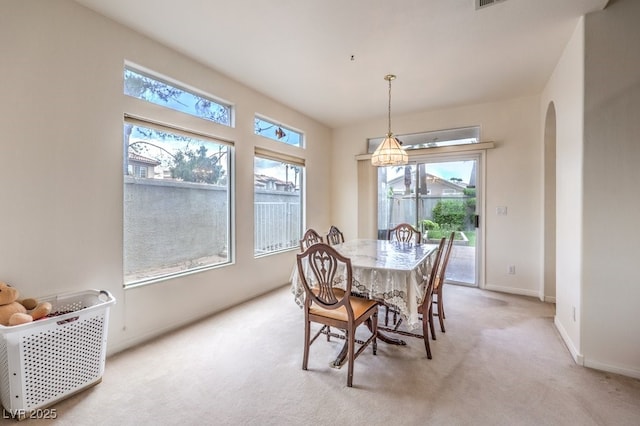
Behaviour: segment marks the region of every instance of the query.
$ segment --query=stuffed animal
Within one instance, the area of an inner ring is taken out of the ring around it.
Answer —
[[[49,302],[38,303],[35,299],[27,299],[19,301],[19,293],[17,289],[4,282],[0,281],[0,324],[6,326],[24,324],[47,316],[51,311],[52,307]]]

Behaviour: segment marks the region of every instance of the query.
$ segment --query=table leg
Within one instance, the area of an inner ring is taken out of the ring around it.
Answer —
[[[406,345],[407,343],[403,340],[395,338],[390,337],[380,331],[380,327],[378,327],[378,333],[377,338],[382,341],[388,344],[399,345]],[[367,326],[371,332],[372,326],[370,322],[367,321]]]
[[[338,369],[342,367],[346,361],[347,356],[348,352],[348,343],[345,339],[345,343],[336,357],[336,359],[330,363],[330,367]],[[345,338],[346,336],[346,330],[345,332]]]
[[[330,362],[330,367],[338,369],[342,367],[346,361],[347,356],[348,352],[348,344],[346,340],[347,334],[345,330],[345,343],[336,357],[335,360]],[[377,337],[377,338],[382,341],[388,344],[397,345],[407,345],[406,341],[399,339],[390,337],[383,333],[381,333],[379,327]],[[372,332],[372,325],[370,321],[366,321],[368,329]]]

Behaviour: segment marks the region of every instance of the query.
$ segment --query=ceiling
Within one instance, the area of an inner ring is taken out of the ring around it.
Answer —
[[[80,3],[187,55],[252,88],[333,128],[356,122],[388,116],[388,84],[383,77],[388,74],[398,75],[392,84],[392,115],[467,104],[486,102],[538,94],[546,83],[582,15],[605,8],[608,0],[501,0],[476,11],[475,0],[176,0],[75,0]]]

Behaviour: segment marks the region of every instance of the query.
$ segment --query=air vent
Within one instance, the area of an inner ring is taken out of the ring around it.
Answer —
[[[476,10],[480,9],[499,3],[506,1],[507,0],[475,0],[475,2]]]

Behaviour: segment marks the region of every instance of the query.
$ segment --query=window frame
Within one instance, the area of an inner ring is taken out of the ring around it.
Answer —
[[[299,205],[298,234],[294,244],[290,246],[263,252],[258,252],[256,233],[258,228],[257,224],[256,209],[256,192],[258,188],[254,185],[254,258],[258,258],[277,254],[288,251],[297,250],[299,247],[299,239],[302,238],[306,217],[306,200],[305,196],[306,190],[306,163],[305,159],[294,156],[256,147],[254,153],[254,170],[253,168],[254,180],[256,175],[255,163],[256,159],[263,159],[282,163],[286,165],[301,168],[298,175],[299,181],[298,185],[299,199]]]
[[[123,72],[123,95],[164,108],[214,123],[223,126],[230,127],[234,127],[235,121],[235,110],[232,104],[217,97],[171,78],[159,75],[159,74],[148,70],[144,68],[127,62],[124,66]],[[127,70],[165,85],[173,89],[179,90],[192,96],[211,102],[224,109],[227,113],[229,119],[228,122],[224,122],[186,111],[157,102],[126,93],[126,83],[124,75]]]
[[[226,173],[226,196],[227,208],[224,216],[227,224],[226,235],[227,259],[223,262],[203,265],[174,272],[125,282],[125,272],[123,263],[123,289],[129,289],[182,277],[192,274],[224,267],[235,264],[236,247],[235,240],[235,146],[234,142],[218,135],[227,134],[229,126],[169,108],[125,94],[122,87],[123,105],[123,128],[126,123],[138,125],[227,146]],[[128,154],[124,136],[119,139],[123,150],[123,190],[128,173],[125,158]],[[161,179],[156,179],[155,185],[161,183]],[[231,119],[235,114],[231,106]],[[127,231],[124,228],[125,224],[123,216],[123,233]],[[123,257],[126,252],[123,246]],[[146,180],[154,180],[152,176]],[[123,203],[123,215],[125,207]]]

